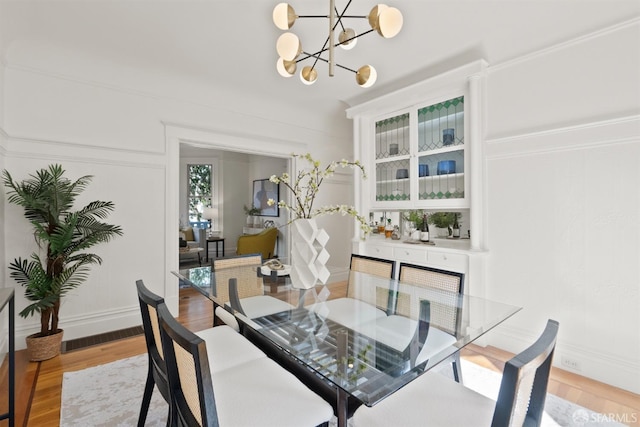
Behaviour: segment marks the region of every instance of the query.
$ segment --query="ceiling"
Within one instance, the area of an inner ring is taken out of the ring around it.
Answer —
[[[399,8],[404,15],[404,28],[394,39],[384,39],[375,33],[364,35],[352,51],[338,50],[337,62],[353,69],[369,63],[377,69],[378,81],[371,89],[358,88],[353,73],[337,69],[333,78],[328,77],[326,64],[319,64],[317,84],[304,86],[297,77],[286,79],[277,75],[275,41],[281,33],[272,23],[271,12],[278,0],[174,0],[170,1],[152,0],[0,0],[0,38],[5,62],[11,64],[10,48],[20,42],[39,43],[78,54],[105,59],[114,64],[144,70],[158,70],[197,81],[293,104],[340,105],[358,103],[395,88],[401,87],[447,69],[481,58],[494,65],[640,16],[640,0],[389,0],[387,4]],[[299,19],[292,29],[300,38],[305,50],[319,50],[327,35],[327,19]],[[328,14],[329,1],[291,0],[298,14]],[[354,0],[349,9],[350,14],[367,15],[376,1]],[[367,31],[366,20],[350,20],[357,32]],[[336,0],[337,9],[342,9],[347,0]]]

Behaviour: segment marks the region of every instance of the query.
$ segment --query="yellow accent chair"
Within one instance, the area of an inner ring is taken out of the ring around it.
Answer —
[[[237,243],[237,249],[236,251],[237,255],[241,255],[261,253],[263,261],[274,257],[275,248],[278,232],[278,228],[267,228],[258,234],[252,235],[244,235],[239,237]]]

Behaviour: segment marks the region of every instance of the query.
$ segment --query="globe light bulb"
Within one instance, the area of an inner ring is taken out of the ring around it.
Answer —
[[[293,33],[288,32],[281,35],[278,39],[276,45],[276,49],[279,56],[288,61],[294,60],[302,51],[302,47],[299,38]]]
[[[276,68],[278,72],[281,76],[288,78],[291,77],[295,74],[296,70],[296,61],[286,61],[281,57],[277,59]]]
[[[291,28],[295,22],[297,17],[294,10],[292,6],[287,3],[280,3],[274,7],[272,16],[274,24],[276,25],[276,27],[282,30],[287,30]]]
[[[317,72],[313,67],[309,66],[304,66],[300,73],[300,78],[303,83],[307,85],[311,85],[316,82],[317,78]]]
[[[385,38],[392,38],[398,34],[402,28],[403,24],[403,17],[401,12],[396,8],[392,7],[388,7],[381,11],[378,17],[378,33]]]
[[[357,70],[356,75],[356,81],[358,85],[364,88],[370,87],[376,82],[377,78],[377,72],[373,66],[368,65],[364,65]]]

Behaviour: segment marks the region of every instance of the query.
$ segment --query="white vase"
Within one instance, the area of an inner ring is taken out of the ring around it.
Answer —
[[[292,286],[303,289],[309,289],[320,283],[325,285],[330,275],[325,263],[329,260],[329,254],[325,248],[326,244],[329,240],[329,236],[324,229],[318,229],[317,224],[315,219],[299,219],[292,222],[292,240],[291,261],[292,269],[290,274]]]

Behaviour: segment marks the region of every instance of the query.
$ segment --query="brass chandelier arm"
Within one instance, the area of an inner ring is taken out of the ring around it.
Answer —
[[[376,31],[372,29],[371,29],[359,34],[357,34],[353,37],[347,39],[339,43],[336,43],[335,45],[336,47],[342,44],[345,44],[349,42],[367,34]]]
[[[333,48],[327,48],[327,45],[332,38],[333,32],[337,26],[341,23],[341,17],[339,14],[337,21],[330,27],[330,31],[320,51],[317,53],[318,55]],[[316,58],[311,68],[314,69],[316,66],[318,59],[322,59],[318,56],[310,55]],[[344,8],[342,13],[344,14],[351,3],[352,0],[350,0]],[[331,68],[331,61],[326,61],[329,63],[330,71],[330,75],[333,75]],[[335,9],[333,2],[331,2],[331,6],[330,10]],[[330,20],[333,14],[330,14],[328,17]],[[330,51],[330,57],[334,56]]]
[[[311,54],[307,52],[303,52],[303,54],[307,55],[303,60],[313,57],[316,58],[316,63],[318,59],[319,60],[326,63],[330,62],[326,59],[319,56],[319,53],[313,54]],[[350,71],[354,73],[357,73],[357,71],[342,65],[335,63],[334,65],[345,70]],[[300,59],[299,61],[295,61],[297,62],[301,61]],[[314,65],[315,67],[315,62]]]
[[[341,18],[358,19],[363,18],[367,19],[368,17],[365,15],[339,15],[337,12],[337,7],[336,10],[337,15],[335,15]],[[329,15],[296,15],[296,18],[329,18]]]
[[[307,56],[303,57],[294,61],[297,63],[304,61],[312,57],[317,57],[328,50],[329,49],[325,47],[328,42],[328,38],[327,37],[327,42],[324,43],[323,49],[317,52],[311,54],[304,51],[302,53]],[[355,36],[344,41],[343,43],[356,39],[367,34],[376,31],[372,29],[369,30],[361,34],[359,34]],[[337,43],[333,46],[337,47],[342,43]]]

